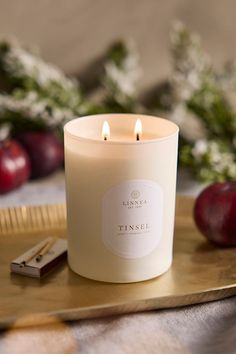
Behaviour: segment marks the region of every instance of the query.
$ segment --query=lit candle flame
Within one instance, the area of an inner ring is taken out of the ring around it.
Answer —
[[[140,119],[137,119],[135,126],[135,130],[134,130],[137,142],[138,141],[139,141],[142,134],[142,123]]]
[[[102,129],[102,134],[103,140],[108,140],[110,137],[110,127],[107,121],[104,121]]]

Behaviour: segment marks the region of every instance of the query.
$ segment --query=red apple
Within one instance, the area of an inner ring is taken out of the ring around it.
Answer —
[[[27,154],[23,148],[19,143],[14,140],[7,140],[0,143],[0,194],[6,193],[18,187],[24,183],[28,179],[30,175],[30,164],[29,159]]]
[[[55,134],[51,132],[41,132],[27,131],[16,137],[24,147],[28,154],[30,158],[31,166],[32,169],[31,178],[35,179],[37,178],[46,176],[55,171],[61,165],[64,157],[64,153],[63,144]]]
[[[226,182],[222,183],[216,183],[203,190],[196,200],[194,208],[194,219],[198,228],[205,237],[212,242],[220,246],[228,247],[232,246],[236,246],[236,182]]]

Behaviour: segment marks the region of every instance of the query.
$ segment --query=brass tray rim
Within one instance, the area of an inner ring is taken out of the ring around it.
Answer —
[[[152,304],[150,305],[145,305],[146,299],[136,300],[129,302],[122,302],[90,306],[87,306],[80,309],[76,307],[68,309],[62,309],[54,311],[40,312],[35,312],[31,315],[36,316],[36,322],[33,323],[33,326],[38,326],[47,324],[49,320],[56,323],[61,320],[62,321],[70,322],[78,320],[89,319],[94,319],[104,317],[117,316],[125,314],[130,314],[171,309],[180,308],[188,306],[197,305],[225,299],[236,295],[236,285],[230,285],[226,286],[218,287],[207,290],[199,291],[187,294],[175,295],[174,299],[184,299],[190,296],[194,300],[188,301],[184,301],[180,304],[176,301],[171,304],[166,305],[165,302],[173,296],[169,295],[160,298],[163,305],[159,305],[157,309],[154,302],[160,300],[155,297],[147,299]],[[23,323],[15,323],[18,317],[16,316],[9,316],[0,318],[0,329],[5,329],[10,328],[13,324],[14,329],[32,327],[32,321],[30,317],[28,322],[26,315],[26,319]],[[206,299],[205,296],[214,295],[214,298],[210,298]],[[37,323],[37,315],[40,319],[40,323]],[[43,315],[46,315],[44,319]]]

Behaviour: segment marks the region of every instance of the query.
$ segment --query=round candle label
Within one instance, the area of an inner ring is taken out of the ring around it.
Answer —
[[[143,257],[151,253],[157,246],[160,241],[162,233],[163,205],[163,193],[161,187],[155,182],[148,180],[128,180],[112,188],[106,192],[103,198],[102,215],[103,230],[102,231],[103,242],[110,251],[118,256],[131,259]]]

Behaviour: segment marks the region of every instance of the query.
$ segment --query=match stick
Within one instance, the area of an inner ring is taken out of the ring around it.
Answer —
[[[50,241],[48,241],[45,243],[37,249],[27,258],[25,260],[21,262],[20,266],[23,267],[28,263],[35,257],[40,253],[40,251],[44,249],[48,243]]]
[[[37,254],[36,261],[39,262],[40,262],[45,254],[51,249],[52,245],[56,242],[57,238],[55,237],[53,238],[41,249],[39,254]]]

